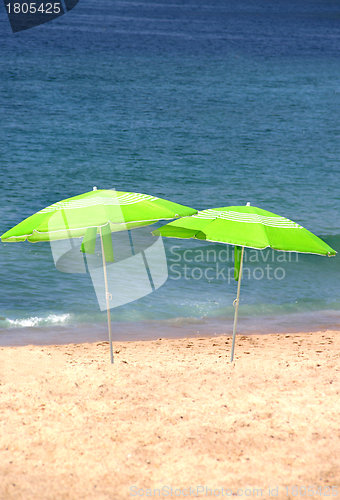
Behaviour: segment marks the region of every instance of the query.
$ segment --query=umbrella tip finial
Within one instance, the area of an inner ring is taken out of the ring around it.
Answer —
[[[250,202],[247,202],[246,206],[250,206]]]
[[[93,191],[96,191],[97,190],[97,186],[93,186]]]

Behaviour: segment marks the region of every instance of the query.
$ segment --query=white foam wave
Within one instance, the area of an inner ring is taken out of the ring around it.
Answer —
[[[13,327],[37,327],[37,326],[53,324],[53,325],[64,324],[70,319],[71,315],[69,314],[63,314],[59,315],[51,314],[45,317],[34,316],[26,318],[18,319],[11,319],[7,318],[7,322]]]

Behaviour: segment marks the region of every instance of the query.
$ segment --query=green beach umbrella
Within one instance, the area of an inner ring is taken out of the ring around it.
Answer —
[[[113,363],[113,356],[110,312],[106,262],[114,262],[111,233],[140,227],[155,223],[160,220],[169,220],[180,217],[189,216],[198,212],[193,209],[158,197],[146,194],[111,190],[100,190],[94,187],[92,191],[84,193],[74,197],[65,199],[44,208],[21,222],[1,236],[1,242],[21,242],[26,240],[32,242],[52,241],[75,238],[83,238],[81,249],[84,253],[94,253],[97,234],[100,235],[106,296],[107,312],[111,359]]]
[[[65,199],[44,208],[16,225],[1,236],[2,242],[18,242],[27,240],[31,242],[50,241],[84,236],[89,228],[94,228],[99,232],[99,228],[107,227],[113,232],[144,226],[163,219],[172,219],[193,214],[198,212],[191,208],[151,195],[111,190],[101,190],[94,187],[92,191],[84,193],[74,197]]]
[[[337,252],[318,237],[295,222],[271,212],[252,206],[248,202],[247,206],[233,206],[209,209],[201,211],[191,216],[181,218],[162,227],[153,233],[167,237],[180,238],[192,238],[214,242],[220,242],[235,245],[235,255],[234,259],[235,269],[235,279],[238,280],[237,296],[234,302],[235,307],[231,361],[233,361],[237,323],[244,250],[245,247],[256,249],[270,248],[281,251],[307,253],[328,256],[334,256]]]

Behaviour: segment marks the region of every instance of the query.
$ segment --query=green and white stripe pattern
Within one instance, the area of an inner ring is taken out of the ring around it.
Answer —
[[[147,201],[151,202],[160,198],[146,194],[136,193],[129,193],[112,191],[112,195],[110,198],[101,196],[97,196],[96,198],[91,198],[73,199],[57,202],[37,212],[39,214],[49,213],[62,210],[67,210],[88,208],[98,206],[112,206],[131,205]]]
[[[219,218],[220,219],[236,222],[255,224],[261,224],[266,226],[282,228],[287,228],[302,229],[302,226],[288,219],[281,216],[269,216],[261,215],[254,213],[243,213],[231,210],[225,211],[221,211],[217,209],[209,209],[201,211],[191,217],[212,220]]]

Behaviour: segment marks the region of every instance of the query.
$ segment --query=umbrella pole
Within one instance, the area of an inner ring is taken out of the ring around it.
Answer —
[[[238,279],[237,296],[233,304],[235,308],[234,316],[233,335],[232,343],[231,356],[230,362],[232,362],[234,357],[235,341],[236,337],[236,333],[238,316],[239,300],[240,295],[241,277],[242,279],[243,262],[244,248],[242,245],[241,256],[240,265],[240,269]]]
[[[103,270],[104,274],[105,292],[106,299],[107,315],[108,328],[109,336],[110,350],[110,354],[111,364],[115,363],[114,362],[113,351],[112,341],[111,324],[110,306],[109,301],[108,283],[105,257],[104,248],[101,228],[98,230],[100,231],[101,247],[102,252]]]

